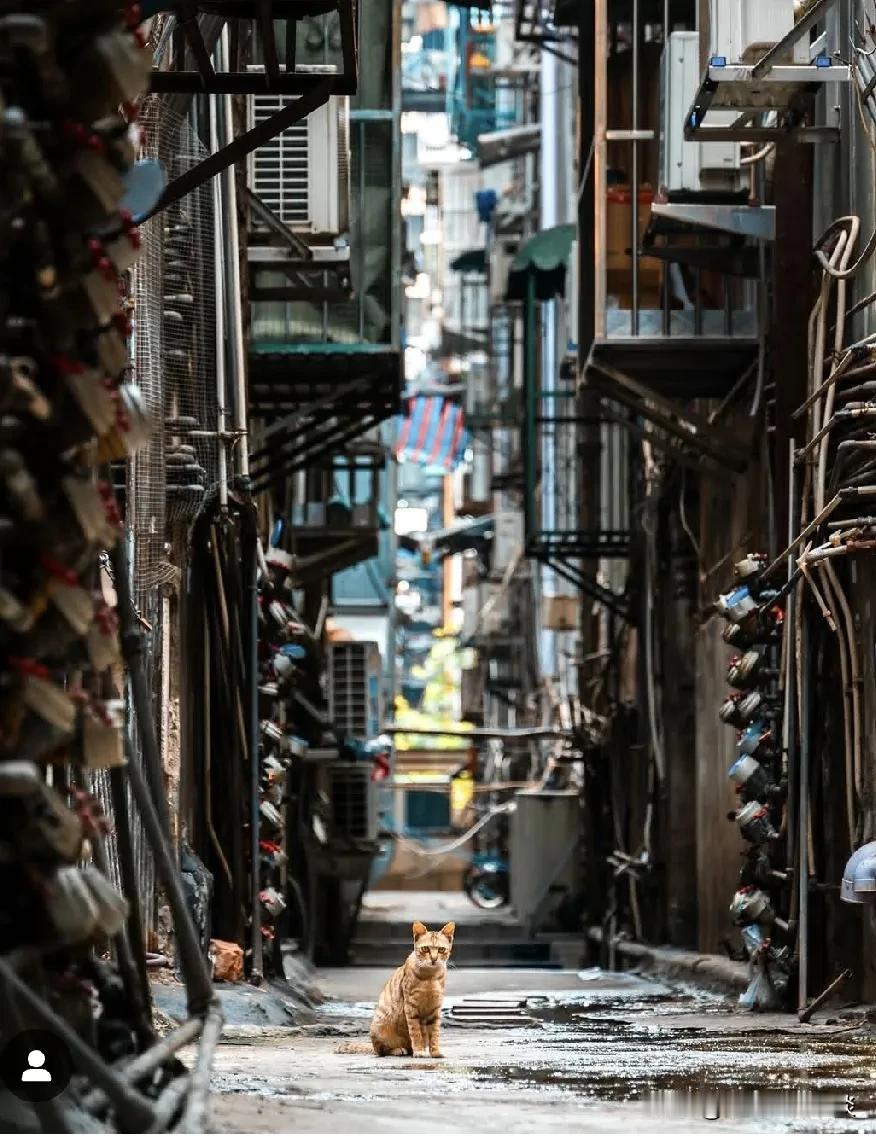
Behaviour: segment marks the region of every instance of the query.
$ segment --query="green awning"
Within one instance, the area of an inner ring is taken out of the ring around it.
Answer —
[[[484,249],[472,249],[461,254],[451,262],[450,267],[452,271],[462,273],[486,273],[486,255]]]
[[[533,236],[518,252],[510,268],[506,295],[508,300],[526,300],[527,282],[530,274],[534,274],[536,299],[545,301],[564,295],[566,271],[572,245],[576,237],[576,225],[566,224],[544,230]]]

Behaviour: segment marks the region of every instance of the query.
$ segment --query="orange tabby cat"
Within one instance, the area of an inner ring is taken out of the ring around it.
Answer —
[[[374,1052],[381,1057],[386,1055],[443,1058],[440,1048],[440,1020],[448,960],[452,951],[455,923],[450,922],[437,932],[429,932],[425,925],[418,921],[412,925],[414,949],[385,985],[380,994],[370,1028],[370,1034]]]

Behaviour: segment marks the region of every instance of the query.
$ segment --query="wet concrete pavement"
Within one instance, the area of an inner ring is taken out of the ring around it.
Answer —
[[[216,1057],[211,1127],[215,1132],[396,1133],[423,1130],[530,1133],[541,1131],[722,1131],[876,1132],[876,1037],[851,1021],[802,1027],[792,1015],[746,1015],[722,997],[626,974],[454,968],[449,975],[443,1037],[444,1060],[378,1059],[370,1054],[338,1051],[354,1042],[366,1043],[370,1009],[388,970],[361,968],[325,972],[320,978],[327,1000],[314,1022],[293,1027],[230,1027]],[[527,997],[520,1024],[456,1026],[451,1009],[465,998],[490,994]],[[856,1098],[856,1116],[847,1113],[846,1095]]]

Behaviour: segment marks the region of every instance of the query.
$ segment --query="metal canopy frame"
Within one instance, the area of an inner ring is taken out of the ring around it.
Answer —
[[[387,352],[369,353],[353,367],[345,353],[325,352],[319,362],[306,352],[283,352],[285,366],[278,371],[274,362],[260,368],[260,352],[250,356],[250,402],[254,416],[276,416],[264,431],[261,446],[250,456],[254,490],[265,489],[277,479],[328,460],[342,450],[346,444],[368,432],[400,409],[400,359],[398,353],[387,348]],[[311,375],[304,374],[306,363],[311,370]]]
[[[357,0],[193,0],[178,0],[168,6],[177,19],[175,63],[179,66],[151,72],[151,89],[153,93],[196,94],[257,94],[304,95],[327,79],[331,84],[330,95],[352,95],[357,92]],[[296,69],[295,56],[298,20],[338,12],[341,36],[342,72],[330,74]],[[215,69],[199,23],[200,15],[220,18],[229,23],[232,48],[229,70]],[[241,27],[245,24],[258,31],[261,44],[263,69],[241,68],[238,61]],[[285,59],[280,62],[276,31],[276,22],[285,23]]]

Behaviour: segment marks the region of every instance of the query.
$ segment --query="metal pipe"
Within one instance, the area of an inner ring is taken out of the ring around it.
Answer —
[[[607,153],[606,142],[608,91],[607,67],[608,53],[608,29],[607,0],[594,0],[594,137],[593,162],[595,214],[594,237],[594,334],[596,338],[604,337],[606,328],[606,290],[607,286],[606,267],[607,223]],[[590,346],[581,344],[578,351],[588,351]]]
[[[70,1052],[79,1070],[86,1075],[105,1092],[126,1129],[136,1132],[147,1132],[153,1124],[153,1112],[150,1100],[130,1086],[119,1073],[105,1063],[80,1037],[62,1017],[58,1015],[26,984],[0,958],[0,976],[8,987],[36,1019],[51,1033],[58,1037]]]
[[[802,597],[799,610],[800,658],[800,755],[799,778],[798,847],[798,1006],[805,1006],[808,995],[808,934],[809,850],[808,846],[809,812],[810,711],[810,681],[808,651],[808,623]]]
[[[793,589],[789,589],[786,607],[785,625],[787,638],[783,752],[783,765],[788,784],[787,805],[788,853],[792,852],[794,845],[796,813],[795,808],[795,798],[797,779],[796,751],[797,747],[795,641],[795,624],[798,600]],[[795,442],[792,437],[789,444],[788,505],[788,538],[790,546],[796,527],[796,469],[794,459]],[[794,554],[789,551],[787,561],[787,577],[789,586],[795,576]]]
[[[792,542],[767,568],[762,575],[765,579],[769,579],[786,558],[789,553],[800,544],[816,529],[825,522],[842,502],[857,497],[876,497],[876,485],[857,487],[851,487],[840,490],[823,509],[801,532]],[[852,521],[846,520],[843,525],[852,525]]]
[[[171,1128],[171,1124],[176,1117],[186,1096],[191,1091],[192,1081],[191,1075],[187,1072],[171,1080],[173,1081],[163,1089],[154,1106],[154,1115],[153,1132],[168,1132]]]
[[[132,792],[151,846],[157,873],[166,892],[179,948],[180,962],[187,990],[187,1005],[191,1015],[201,1015],[214,1004],[215,997],[204,959],[201,955],[196,933],[189,914],[178,873],[164,836],[158,813],[153,804],[141,769],[132,753],[130,737],[126,746],[130,757],[126,768]],[[150,734],[149,727],[138,713],[138,721],[142,735]]]
[[[135,948],[140,970],[135,962],[133,949],[128,940],[127,928],[123,927],[111,939],[118,967],[134,1017],[137,1038],[141,1046],[154,1038],[149,1009],[149,990],[148,981],[144,986],[145,966],[144,945],[141,941]],[[110,879],[109,867],[103,840],[99,835],[92,835],[90,842],[94,865],[103,876]],[[133,900],[129,899],[129,907],[138,904],[136,894]]]
[[[123,768],[115,767],[109,771],[110,794],[113,808],[115,837],[122,889],[128,902],[128,914],[126,922],[128,941],[137,966],[140,982],[147,1011],[151,1008],[151,991],[145,965],[144,951],[146,942],[142,919],[141,902],[135,862]]]
[[[235,168],[232,163],[223,172],[226,212],[224,232],[226,239],[225,245],[216,247],[224,249],[227,261],[227,287],[224,300],[228,307],[228,326],[236,392],[234,411],[235,415],[235,429],[238,439],[238,471],[242,478],[249,479],[249,455],[247,425],[246,362],[241,304],[240,247]],[[223,101],[223,144],[230,144],[234,138],[231,94],[225,94]],[[223,27],[219,43],[219,68],[227,69],[229,49],[228,42],[228,24]],[[217,309],[221,303],[217,296]]]
[[[217,471],[219,504],[223,511],[228,508],[228,478],[226,442],[226,374],[224,301],[225,289],[223,258],[221,254],[224,244],[222,179],[218,178],[213,181],[213,200],[215,316],[215,354],[217,409]],[[215,154],[219,148],[218,110],[215,99],[209,99],[209,129],[211,148]]]
[[[60,1101],[57,1099],[44,1102],[35,1102],[31,1105],[41,1127],[42,1133],[73,1133],[73,1126],[69,1123]],[[31,1024],[22,1014],[15,996],[8,986],[0,983],[0,998],[6,1017],[4,1028],[7,1039],[10,1035],[20,1033],[30,1028]]]
[[[525,541],[533,539],[538,527],[536,516],[535,489],[537,473],[537,444],[535,424],[538,403],[536,390],[537,382],[536,303],[535,274],[531,270],[527,275],[527,287],[524,311],[524,391],[526,422],[524,437],[524,503]]]
[[[248,616],[249,616],[247,650],[248,728],[247,732],[250,769],[250,846],[251,868],[251,929],[252,959],[250,979],[253,984],[260,984],[264,975],[263,943],[261,932],[260,871],[260,823],[259,698],[258,685],[259,681],[258,650],[259,646],[258,559],[256,521],[254,512],[248,520],[253,531],[247,538],[244,559]]]
[[[133,710],[138,720],[143,763],[153,804],[160,822],[163,837],[170,834],[170,829],[160,754],[152,714],[152,699],[143,664],[143,636],[135,612],[130,582],[127,543],[124,536],[120,537],[110,554],[116,592],[121,646],[124,661],[127,666]]]
[[[178,1050],[194,1041],[202,1031],[203,1019],[194,1018],[181,1025],[169,1034],[132,1060],[117,1067],[119,1074],[132,1083],[151,1076],[156,1069],[175,1055]],[[105,1091],[95,1088],[85,1096],[82,1103],[83,1108],[89,1113],[96,1114],[103,1109],[107,1101]]]
[[[639,52],[640,39],[639,0],[633,0],[632,9],[632,115],[631,128],[635,135],[631,144],[632,150],[631,185],[631,217],[632,233],[631,256],[631,283],[632,287],[631,310],[631,334],[636,337],[639,333],[640,318],[639,307],[639,275],[638,252],[639,230],[639,142],[635,137],[639,124],[639,101],[640,97],[639,76]]]
[[[191,1091],[184,1115],[178,1129],[183,1133],[195,1133],[204,1132],[210,1081],[210,1072],[214,1053],[220,1037],[223,1021],[222,1011],[217,1001],[210,1009],[205,1019],[197,1061],[191,1076]]]
[[[152,713],[151,696],[143,667],[142,638],[134,611],[129,583],[126,542],[119,539],[110,555],[114,573],[123,656],[128,667],[133,705],[139,731],[146,777],[134,752],[129,733],[126,739],[129,761],[125,767],[132,793],[149,840],[158,873],[167,894],[178,942],[182,969],[186,983],[189,1009],[192,1014],[202,1013],[214,998],[210,980],[183,894],[176,866],[168,845],[170,830],[167,804],[164,792],[160,757]]]
[[[393,735],[402,734],[411,734],[427,736],[446,736],[462,738],[506,739],[510,740],[523,739],[561,739],[570,738],[572,733],[570,729],[561,727],[542,727],[522,728],[500,727],[493,728],[485,727],[475,727],[467,729],[441,728],[412,728],[394,724],[384,724],[381,730],[383,734]]]

